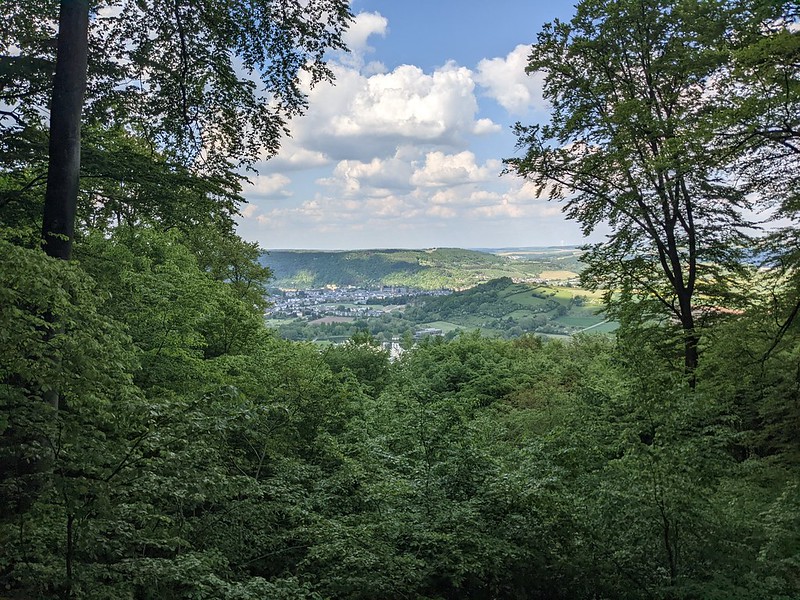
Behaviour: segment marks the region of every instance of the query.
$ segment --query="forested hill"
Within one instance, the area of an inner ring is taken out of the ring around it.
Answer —
[[[284,289],[321,287],[330,284],[342,286],[346,285],[367,286],[387,285],[412,287],[421,289],[466,288],[495,278],[531,279],[541,277],[552,279],[566,279],[577,276],[579,249],[531,249],[506,253],[448,248],[423,250],[390,250],[324,251],[271,251],[261,257],[262,263],[274,272],[273,285]]]

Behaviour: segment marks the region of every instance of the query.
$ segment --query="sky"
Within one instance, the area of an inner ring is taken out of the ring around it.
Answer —
[[[258,173],[243,190],[248,203],[242,209],[238,233],[266,249],[432,248],[437,247],[484,248],[580,244],[582,240],[578,225],[563,218],[559,203],[538,197],[532,184],[513,174],[502,175],[502,159],[517,155],[512,124],[546,122],[549,114],[541,93],[542,76],[524,73],[529,50],[544,22],[572,17],[573,7],[571,0],[353,0],[350,7],[356,18],[345,38],[351,53],[332,54],[329,61],[336,78],[334,85],[320,84],[310,90],[308,112],[290,123],[291,137],[284,140],[279,155],[255,165]]]

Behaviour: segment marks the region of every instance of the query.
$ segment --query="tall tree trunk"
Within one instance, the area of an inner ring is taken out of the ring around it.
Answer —
[[[692,308],[691,301],[688,297],[685,302],[681,301],[681,307],[682,311],[681,320],[681,324],[683,332],[684,350],[684,362],[685,372],[688,377],[688,381],[691,389],[695,389],[696,383],[696,372],[699,362],[699,347],[700,337],[695,327],[694,317],[692,313]]]
[[[49,162],[42,231],[45,252],[50,256],[66,260],[71,258],[80,169],[80,135],[81,117],[87,80],[89,0],[61,0],[55,75],[50,112]]]

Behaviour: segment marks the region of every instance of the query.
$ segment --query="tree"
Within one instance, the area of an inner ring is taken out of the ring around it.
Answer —
[[[375,398],[386,385],[389,372],[389,352],[383,349],[378,341],[368,331],[360,330],[354,333],[348,341],[343,344],[328,347],[323,354],[323,359],[334,374],[351,374],[363,387],[366,393]]]
[[[5,104],[0,120],[4,136],[23,138],[40,125],[50,106],[52,153],[43,231],[49,251],[67,259],[74,221],[79,157],[79,114],[84,124],[111,123],[146,141],[152,152],[162,152],[173,162],[197,173],[222,177],[265,156],[274,155],[290,118],[302,113],[307,106],[305,87],[333,77],[323,60],[328,49],[344,49],[341,35],[352,17],[344,0],[281,1],[265,0],[222,2],[106,0],[95,6],[90,19],[88,1],[62,0],[58,29],[59,47],[54,88],[45,84],[52,72],[53,60],[51,38],[55,25],[55,3],[36,3],[29,0],[15,0],[4,7],[9,22],[0,39],[0,100]],[[87,77],[85,54],[88,54],[88,93],[84,104],[82,83]],[[50,239],[61,239],[52,247]]]
[[[720,140],[719,149],[725,158],[739,159],[736,167],[762,186],[769,183],[776,184],[775,178],[788,179],[796,194],[798,178],[785,167],[800,155],[800,39],[797,27],[800,22],[800,7],[793,0],[762,1],[743,3],[737,16],[736,35],[731,37],[726,48],[730,55],[730,65],[720,76],[721,93],[714,96],[712,106],[716,118],[715,122]],[[785,200],[788,195],[784,193],[779,196]]]
[[[87,75],[89,4],[88,0],[63,0],[60,5],[59,28],[55,75],[50,110],[49,162],[42,231],[45,252],[52,257],[67,260],[71,257],[78,192],[80,167],[80,142],[81,118]]]
[[[779,342],[800,312],[799,290],[800,256],[797,224],[800,219],[800,59],[800,8],[795,1],[783,0],[776,2],[742,3],[742,19],[729,43],[730,65],[720,76],[720,93],[713,97],[713,125],[719,141],[714,150],[722,160],[732,163],[731,171],[746,182],[748,188],[759,200],[759,206],[769,214],[769,233],[761,241],[758,254],[770,268],[769,274],[774,276],[773,311],[781,315],[775,345]]]
[[[552,198],[564,199],[566,216],[581,223],[585,236],[603,224],[611,229],[606,241],[590,247],[584,281],[590,288],[607,290],[605,300],[613,315],[651,322],[656,319],[677,323],[681,332],[684,368],[691,374],[697,368],[701,335],[698,319],[700,305],[725,302],[731,290],[726,277],[739,270],[741,251],[746,243],[741,209],[749,205],[743,194],[723,178],[718,166],[707,158],[708,133],[701,109],[709,86],[724,57],[718,49],[726,33],[726,6],[703,2],[668,2],[664,0],[583,0],[570,24],[556,21],[545,26],[531,52],[527,72],[545,72],[544,96],[552,105],[551,122],[543,127],[517,125],[518,146],[526,151],[523,156],[506,160],[509,169],[533,181]]]

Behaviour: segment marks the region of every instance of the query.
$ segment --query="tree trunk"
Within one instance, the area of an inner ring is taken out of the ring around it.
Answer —
[[[691,296],[687,293],[679,295],[680,318],[681,326],[683,331],[684,349],[684,366],[690,387],[694,390],[696,383],[696,372],[699,362],[699,345],[700,337],[695,327]]]
[[[45,252],[50,256],[66,260],[71,258],[80,169],[80,135],[81,117],[87,80],[89,0],[61,0],[56,65],[50,114],[49,162],[42,231]]]
[[[687,373],[693,376],[693,374],[697,367],[699,362],[699,350],[698,352],[699,336],[695,333],[694,329],[686,329],[684,332],[684,347],[685,369]]]
[[[694,326],[694,321],[690,313],[688,319],[683,320],[684,356],[684,370],[687,377],[690,388],[694,390],[696,386],[696,372],[699,362],[699,344],[700,338]]]

